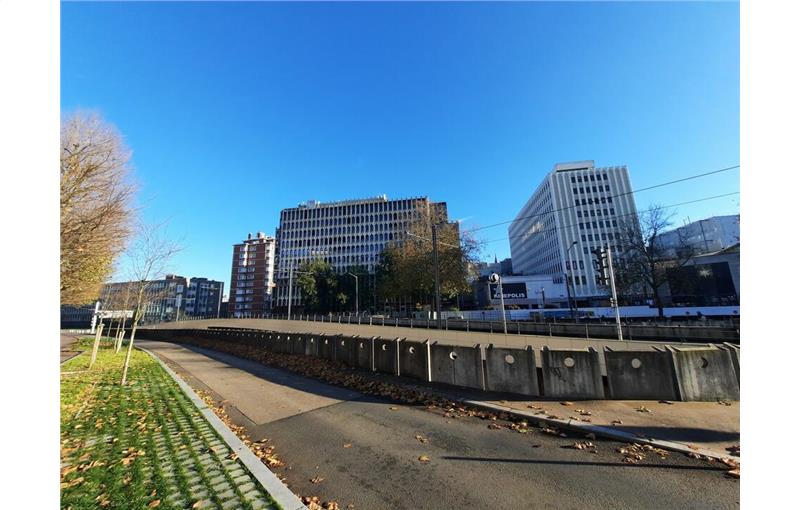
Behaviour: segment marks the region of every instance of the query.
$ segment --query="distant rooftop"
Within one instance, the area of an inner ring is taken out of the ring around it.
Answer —
[[[385,202],[407,200],[423,200],[428,198],[427,196],[413,197],[394,199],[388,199],[387,194],[379,195],[380,196],[358,199],[349,199],[338,201],[322,202],[315,200],[309,200],[303,203],[298,204],[297,208],[312,208],[359,204],[379,202]]]

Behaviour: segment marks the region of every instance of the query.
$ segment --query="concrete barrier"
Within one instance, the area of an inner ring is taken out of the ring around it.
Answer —
[[[556,398],[587,399],[604,399],[604,394],[600,364],[600,353],[590,346],[587,351],[582,349],[568,350],[552,350],[543,346],[542,351],[543,388],[545,396]]]
[[[319,357],[320,355],[320,336],[313,334],[306,334],[305,349],[304,354],[308,356]]]
[[[336,357],[336,342],[338,338],[338,335],[324,335],[320,337],[320,357],[331,361],[335,361]]]
[[[722,399],[739,400],[739,387],[733,362],[730,354],[727,350],[714,347],[706,348],[679,348],[668,346],[673,358],[681,400],[686,401],[712,401]]]
[[[335,344],[336,354],[336,360],[344,363],[350,367],[357,367],[357,360],[356,345],[358,337],[352,336],[345,337],[346,336],[337,336]]]
[[[394,375],[399,375],[399,339],[390,340],[379,338],[373,339],[374,359],[374,370],[383,373]]]
[[[499,348],[491,344],[486,349],[486,390],[537,396],[540,396],[535,356],[535,351],[529,346],[525,349]]]
[[[360,337],[355,339],[356,365],[358,368],[371,371],[373,370],[374,344],[374,338],[364,338]]]
[[[648,400],[678,400],[680,399],[672,356],[669,352],[655,350],[651,351],[615,351],[605,346],[604,353],[609,393],[609,398],[615,399]]]
[[[737,380],[740,385],[740,346],[727,342],[723,344],[730,354],[733,364]]]
[[[402,339],[399,343],[399,375],[416,378],[425,381],[430,381],[429,374],[429,362],[428,349],[429,345],[428,341],[421,342]]]
[[[434,342],[430,347],[430,371],[431,381],[480,389],[484,389],[483,365],[482,363],[480,346],[469,347],[444,345]]]

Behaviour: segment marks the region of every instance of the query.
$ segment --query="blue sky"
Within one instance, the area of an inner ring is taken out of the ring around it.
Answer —
[[[170,230],[186,246],[173,265],[179,274],[230,281],[231,245],[259,229],[273,235],[281,209],[309,199],[329,201],[386,194],[391,198],[425,195],[448,202],[451,219],[466,218],[465,229],[511,220],[555,162],[594,159],[598,165],[628,164],[634,189],[739,163],[739,5],[735,3],[327,3],[63,3],[61,7],[61,110],[94,109],[119,128],[131,148],[146,221],[169,220]],[[668,205],[739,190],[738,170],[635,195],[638,207]],[[677,221],[738,212],[738,195],[675,208]],[[506,226],[476,232],[486,242],[485,259],[509,256]]]

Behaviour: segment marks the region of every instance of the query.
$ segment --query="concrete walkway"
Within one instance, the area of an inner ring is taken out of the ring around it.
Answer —
[[[224,404],[229,417],[246,430],[254,442],[268,437],[287,467],[276,469],[296,493],[337,501],[340,508],[425,508],[436,509],[459,508],[596,508],[737,508],[739,497],[738,481],[725,477],[720,467],[673,453],[663,459],[651,454],[640,464],[625,463],[617,449],[623,444],[597,437],[595,454],[569,447],[582,437],[559,437],[537,432],[527,434],[487,428],[487,421],[472,417],[450,420],[433,410],[390,402],[218,352],[161,342],[144,341],[140,343],[166,361],[190,384]],[[424,454],[430,462],[419,462]]]
[[[69,333],[61,333],[60,335],[60,362],[63,363],[80,353],[74,349],[73,346],[81,336],[86,336]]]

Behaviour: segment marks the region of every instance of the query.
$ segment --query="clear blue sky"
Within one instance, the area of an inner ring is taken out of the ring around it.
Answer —
[[[405,3],[168,3],[64,3],[61,7],[61,103],[63,111],[94,109],[119,128],[132,149],[146,220],[170,220],[170,232],[183,238],[186,248],[173,265],[179,274],[230,281],[231,246],[258,229],[273,235],[281,209],[309,199],[328,201],[387,194],[392,198],[425,195],[448,202],[451,219],[466,218],[466,229],[512,219],[555,162],[594,159],[598,165],[628,164],[634,189],[739,163],[739,5],[735,3]],[[738,170],[636,195],[639,209],[654,203],[667,205],[739,190]],[[738,212],[738,196],[676,208],[676,220]],[[509,256],[506,226],[481,231],[486,259]]]

